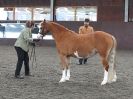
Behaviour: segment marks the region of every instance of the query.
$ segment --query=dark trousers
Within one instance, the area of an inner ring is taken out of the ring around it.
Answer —
[[[25,52],[22,48],[18,47],[15,47],[15,51],[16,49],[18,59],[15,72],[15,76],[20,75],[20,72],[24,61],[25,71],[25,75],[28,75],[29,73],[29,59],[28,52]]]
[[[79,59],[79,64],[84,64],[82,63],[86,64],[87,60],[87,58],[81,58],[83,59]]]

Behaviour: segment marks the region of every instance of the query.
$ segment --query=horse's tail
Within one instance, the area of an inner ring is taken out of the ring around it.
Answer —
[[[109,67],[108,74],[108,82],[110,83],[111,82],[115,82],[117,79],[115,68],[116,67],[115,63],[116,53],[117,42],[114,36],[112,36],[113,45],[112,46],[109,53],[108,58]]]

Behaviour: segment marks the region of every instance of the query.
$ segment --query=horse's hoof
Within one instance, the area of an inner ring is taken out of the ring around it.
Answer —
[[[113,80],[111,81],[116,82],[117,80],[117,76],[115,75]]]
[[[108,83],[112,83],[117,81],[117,76],[115,75],[113,79],[110,81],[108,81]]]
[[[67,79],[63,78],[58,82],[61,83],[62,83],[66,81],[66,80]]]
[[[67,77],[64,79],[68,81],[70,78],[71,77]]]
[[[102,81],[101,85],[105,85],[107,82],[108,81]]]
[[[116,82],[117,78],[115,78],[111,81],[113,82]]]

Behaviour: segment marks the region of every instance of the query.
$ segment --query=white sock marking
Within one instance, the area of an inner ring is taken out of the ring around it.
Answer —
[[[58,82],[65,82],[66,81],[65,77],[66,79],[66,70],[65,68],[62,72],[62,77],[60,81]]]
[[[105,69],[104,72],[104,76],[103,80],[101,84],[102,85],[106,84],[108,79],[108,73]]]
[[[70,78],[70,69],[67,69],[66,81],[67,80],[71,79]]]

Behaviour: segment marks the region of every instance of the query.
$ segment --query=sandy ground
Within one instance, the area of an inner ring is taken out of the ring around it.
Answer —
[[[61,72],[59,63],[60,61],[55,47],[36,47],[37,66],[33,65],[32,67],[30,62],[30,65],[31,73],[35,76],[31,77],[26,77],[23,79],[15,79],[14,76],[14,71],[16,66],[17,56],[16,58],[16,53],[13,46],[0,46],[0,99],[133,99],[133,51],[129,51],[119,50],[117,52],[117,63],[116,61],[117,67],[117,74],[118,78],[117,82],[110,84],[109,84],[102,86],[100,85],[103,78],[103,69],[98,55],[97,55],[93,57],[88,60],[88,64],[84,65],[77,65],[78,61],[77,59],[73,58],[71,58],[71,76],[70,81],[63,83],[58,83],[58,80],[59,82],[61,76]],[[21,74],[25,73],[24,72],[24,69],[22,67]]]

